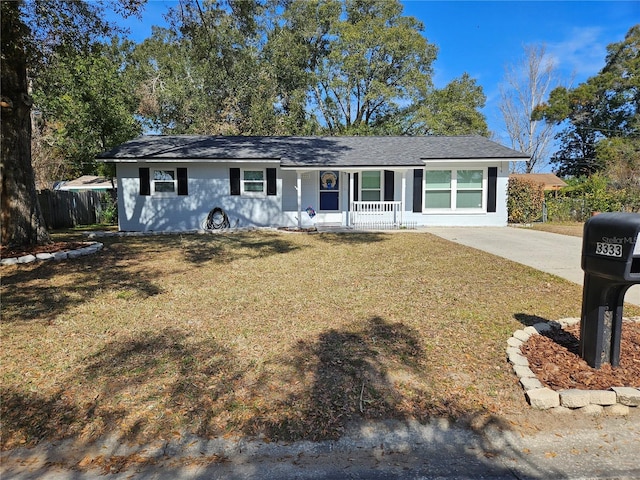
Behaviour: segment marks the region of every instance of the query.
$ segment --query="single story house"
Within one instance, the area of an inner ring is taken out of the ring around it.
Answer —
[[[393,228],[431,226],[507,226],[506,196],[510,162],[528,161],[527,156],[481,136],[280,137],[272,136],[166,136],[148,135],[129,141],[99,156],[99,161],[115,163],[118,195],[119,229],[125,231],[202,230],[211,211],[224,212],[231,224],[241,227],[307,227],[315,225],[332,225],[357,228]]]

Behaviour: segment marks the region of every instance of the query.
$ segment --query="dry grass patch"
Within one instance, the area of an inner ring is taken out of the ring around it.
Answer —
[[[547,232],[578,237],[583,237],[584,223],[580,222],[548,222],[546,223],[536,223],[532,225],[532,228],[536,230],[547,231]]]
[[[450,417],[461,418],[519,411],[525,407],[523,395],[505,359],[505,342],[515,329],[539,320],[579,315],[582,288],[544,273],[422,233],[303,234],[256,232],[209,236],[157,236],[104,239],[105,248],[96,255],[58,263],[48,262],[2,268],[2,448],[69,436],[90,440],[111,431],[131,440],[165,438],[185,430],[206,436],[229,434],[262,435],[270,439],[337,438],[349,424],[365,419]]]

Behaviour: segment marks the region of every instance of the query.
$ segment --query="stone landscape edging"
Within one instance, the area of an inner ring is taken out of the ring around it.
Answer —
[[[0,259],[0,265],[12,265],[29,263],[37,261],[59,260],[71,259],[93,254],[99,251],[103,248],[103,244],[99,242],[90,242],[89,244],[78,249],[64,250],[51,253],[39,253],[35,255],[31,254],[18,257],[9,257]]]
[[[530,368],[528,360],[522,353],[520,347],[533,335],[537,335],[555,328],[561,328],[579,323],[580,318],[568,318],[553,322],[541,322],[517,331],[507,340],[507,356],[522,387],[525,391],[525,396],[530,405],[534,408],[542,410],[551,410],[557,412],[578,410],[591,415],[599,415],[605,412],[614,415],[621,416],[628,415],[630,407],[640,406],[640,390],[632,387],[612,387],[608,390],[591,390],[569,389],[557,391],[543,385]],[[640,318],[626,319],[639,322]]]

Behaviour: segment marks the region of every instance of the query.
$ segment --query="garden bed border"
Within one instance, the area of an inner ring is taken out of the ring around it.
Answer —
[[[590,390],[570,389],[556,391],[543,385],[530,368],[528,360],[522,353],[520,347],[533,335],[538,335],[554,328],[558,329],[581,322],[579,318],[567,318],[552,322],[541,322],[514,332],[507,342],[507,356],[521,385],[525,392],[525,396],[531,407],[542,410],[550,410],[555,412],[580,411],[592,415],[600,415],[604,413],[619,416],[628,415],[631,408],[640,406],[640,389],[629,387],[612,387],[608,390]],[[624,319],[631,321],[640,322],[640,317]]]

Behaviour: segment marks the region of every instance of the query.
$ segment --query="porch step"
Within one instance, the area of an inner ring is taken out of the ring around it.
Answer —
[[[345,226],[338,223],[317,223],[316,226],[318,232],[329,232],[333,233],[340,232],[348,232],[353,231],[352,227]]]

